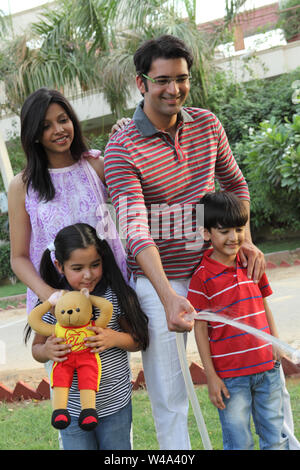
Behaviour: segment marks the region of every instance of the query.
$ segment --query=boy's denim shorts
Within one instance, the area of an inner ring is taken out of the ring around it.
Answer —
[[[229,399],[224,398],[224,403],[226,407],[224,410],[218,410],[222,427],[224,450],[250,450],[254,448],[254,444],[252,434],[250,428],[251,416],[252,414],[256,432],[259,437],[260,450],[281,450],[288,449],[288,438],[282,434],[283,420],[283,391],[280,376],[280,363],[276,362],[271,370],[261,373],[238,377],[223,379],[230,395]]]

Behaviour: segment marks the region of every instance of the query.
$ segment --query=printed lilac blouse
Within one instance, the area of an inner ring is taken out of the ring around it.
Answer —
[[[48,169],[55,189],[55,197],[49,202],[40,201],[37,193],[30,186],[25,199],[25,209],[29,215],[32,229],[30,243],[30,258],[35,268],[39,272],[40,260],[45,249],[53,242],[58,231],[67,226],[76,223],[86,223],[96,228],[99,238],[105,238],[113,251],[117,262],[126,280],[128,279],[125,252],[110,213],[106,204],[108,195],[105,187],[96,172],[84,157],[99,158],[101,151],[91,150],[84,153],[82,159],[70,166],[58,169]],[[27,293],[27,312],[29,313],[35,305],[38,299],[34,293],[28,288]]]

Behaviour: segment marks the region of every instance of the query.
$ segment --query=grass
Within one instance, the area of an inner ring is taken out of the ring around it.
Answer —
[[[26,287],[23,283],[19,282],[18,282],[15,284],[0,285],[0,297],[4,297],[17,295],[26,293]]]
[[[12,404],[0,403],[0,450],[55,450],[59,448],[57,431],[50,426],[51,406],[50,401],[39,402],[28,401]],[[133,450],[157,450],[158,447],[149,399],[146,390],[133,392]],[[196,391],[201,408],[211,441],[214,450],[222,450],[222,435],[217,411],[209,401],[206,386],[196,387]],[[299,381],[288,379],[287,385],[291,398],[292,407],[294,415],[295,433],[296,437],[300,440],[300,392]],[[203,449],[202,443],[193,413],[191,409],[188,420],[192,449],[197,450]],[[255,437],[256,449],[258,449],[258,439]]]
[[[261,242],[256,242],[258,247],[264,254],[288,250],[294,250],[298,248],[300,248],[300,238],[295,238],[297,239],[283,240],[277,240]]]
[[[21,300],[1,300],[1,298],[6,297],[13,296],[26,293],[26,287],[23,283],[19,282],[15,284],[0,285],[0,308],[5,309],[9,305],[16,307],[17,307],[20,301]]]
[[[149,399],[146,391],[134,392],[133,399],[133,437],[135,450],[156,450],[159,448],[156,436]],[[218,413],[216,408],[209,402],[206,386],[196,387],[197,396],[201,409],[208,431],[211,442],[214,449],[222,449],[222,434],[219,422]],[[192,449],[199,450],[203,450],[203,447],[196,421],[191,406],[189,412],[188,423]]]

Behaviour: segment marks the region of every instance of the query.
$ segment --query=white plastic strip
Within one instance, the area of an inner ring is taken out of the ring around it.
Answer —
[[[176,333],[176,340],[180,363],[188,395],[190,400],[197,424],[198,428],[202,441],[205,450],[212,450],[212,447],[208,433],[198,400],[196,395],[187,362],[183,334],[181,333]]]

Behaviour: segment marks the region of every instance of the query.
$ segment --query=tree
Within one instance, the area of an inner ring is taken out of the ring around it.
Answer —
[[[46,8],[39,22],[33,25],[28,33],[6,42],[2,49],[2,54],[5,58],[0,69],[0,76],[5,85],[6,94],[9,98],[9,107],[17,113],[27,95],[42,86],[46,86],[60,89],[76,95],[87,89],[99,88],[100,82],[95,65],[95,59],[88,52],[89,42],[87,37],[82,37],[82,33],[73,20],[72,1],[64,0],[57,9]]]
[[[103,91],[113,113],[119,117],[125,112],[129,95],[134,82],[133,54],[140,43],[145,39],[164,34],[170,34],[180,37],[190,46],[194,54],[195,60],[192,72],[192,84],[190,102],[205,107],[207,99],[207,89],[216,37],[209,41],[199,32],[196,22],[196,0],[131,0],[129,9],[127,0],[61,0],[54,9],[45,9],[39,21],[32,25],[30,36],[23,36],[7,43],[3,51],[8,61],[0,67],[0,78],[4,81],[10,105],[14,111],[19,108],[28,94],[42,86],[59,88],[64,92],[78,95],[87,91]],[[225,27],[231,21],[240,6],[246,0],[226,0],[228,13],[225,19]]]

